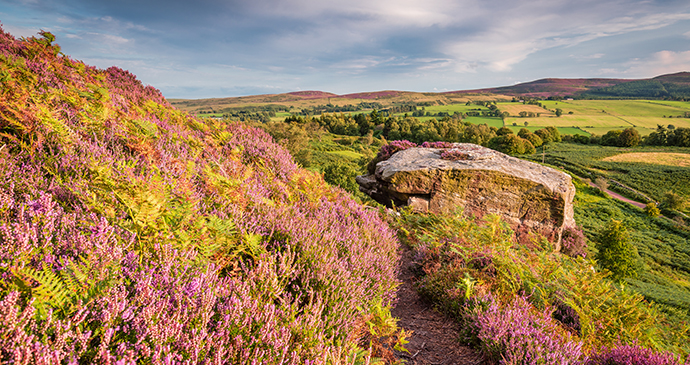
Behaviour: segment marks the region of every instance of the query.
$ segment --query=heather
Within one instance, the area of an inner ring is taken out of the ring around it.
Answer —
[[[171,107],[159,91],[138,81],[135,76],[114,66],[104,71],[62,55],[49,32],[37,38],[17,39],[0,30],[0,308],[0,363],[204,363],[263,364],[350,363],[381,355],[374,348],[376,328],[365,330],[374,317],[386,319],[396,285],[396,239],[377,211],[364,208],[342,190],[328,186],[320,175],[297,167],[289,153],[262,130],[235,123],[196,119]]]
[[[463,340],[475,345],[492,361],[503,364],[581,364],[591,359],[592,363],[606,357],[609,350],[628,352],[640,357],[651,355],[680,362],[674,355],[688,356],[688,334],[656,305],[645,301],[643,296],[609,279],[609,273],[598,269],[590,255],[584,255],[588,248],[582,247],[584,236],[578,227],[568,227],[566,236],[570,256],[555,251],[553,244],[537,233],[520,229],[513,231],[496,216],[475,217],[422,215],[404,212],[394,221],[400,237],[414,252],[413,268],[418,276],[417,289],[440,309],[460,322],[465,331]],[[605,364],[629,364],[623,360],[616,360]],[[634,350],[625,350],[627,346],[635,346]]]

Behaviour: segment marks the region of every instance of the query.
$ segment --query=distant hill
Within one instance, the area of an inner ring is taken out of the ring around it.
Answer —
[[[610,87],[632,81],[627,79],[568,79],[549,78],[518,84],[511,86],[459,91],[455,91],[450,93],[475,93],[479,92],[490,93],[497,93],[514,96],[520,96],[540,98],[554,96],[574,96],[585,93],[588,91],[606,87]]]
[[[482,93],[496,93],[515,96],[545,98],[557,96],[562,97],[601,98],[690,98],[690,72],[680,72],[678,73],[658,76],[650,79],[606,79],[602,78],[588,79],[568,79],[548,78],[519,84],[511,86],[480,89],[451,92],[456,94],[484,92]]]
[[[662,98],[690,98],[690,71],[664,75],[648,79],[630,79],[584,78],[572,79],[546,78],[510,86],[445,92],[441,93],[426,93],[392,90],[354,93],[342,95],[320,91],[307,91],[238,97],[191,100],[179,99],[169,99],[172,105],[182,110],[193,112],[224,111],[251,106],[271,104],[279,104],[287,107],[302,108],[328,104],[339,105],[356,104],[360,102],[379,102],[384,107],[409,103],[439,105],[480,100],[501,100],[516,97],[546,98],[551,97],[569,97],[589,99]]]

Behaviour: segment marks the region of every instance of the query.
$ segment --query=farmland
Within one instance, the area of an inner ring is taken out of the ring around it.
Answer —
[[[550,126],[558,128],[561,134],[602,135],[611,130],[621,130],[633,127],[644,137],[654,131],[658,125],[680,127],[690,127],[690,102],[659,100],[546,100],[538,101],[539,105],[510,101],[506,95],[487,94],[445,93],[381,92],[344,95],[340,96],[327,93],[297,93],[218,99],[188,100],[173,100],[172,104],[179,109],[203,116],[221,117],[224,111],[257,110],[264,108],[272,108],[276,110],[269,118],[273,121],[281,121],[291,115],[303,113],[307,110],[316,110],[320,107],[340,107],[373,104],[381,111],[385,112],[389,109],[404,106],[416,108],[419,121],[428,121],[462,113],[465,121],[474,124],[485,124],[499,128],[505,125],[517,132],[522,126],[534,130]],[[499,110],[508,114],[504,119],[481,115],[490,110],[479,102],[494,102]],[[371,112],[374,108],[369,107],[343,113],[353,115]],[[389,115],[400,117],[413,112],[393,112]],[[562,114],[559,118],[555,113],[556,109],[561,109]],[[524,111],[528,116],[519,116]]]
[[[660,165],[690,167],[690,154],[681,153],[659,152],[650,152],[646,153],[626,153],[612,156],[602,159],[602,161],[637,163],[648,163]]]
[[[561,101],[541,101],[542,105],[549,110],[562,109],[563,114],[560,118],[553,115],[530,118],[513,117],[514,113],[510,113],[512,117],[506,118],[506,124],[514,123],[521,124],[526,121],[532,126],[578,127],[592,134],[602,135],[611,130],[633,127],[642,135],[647,135],[656,129],[658,125],[666,125],[671,124],[677,127],[690,127],[690,118],[678,118],[690,110],[690,103],[685,102],[638,100],[565,100]],[[525,105],[525,110],[532,110],[534,105]],[[503,110],[503,104],[499,104],[499,109]]]

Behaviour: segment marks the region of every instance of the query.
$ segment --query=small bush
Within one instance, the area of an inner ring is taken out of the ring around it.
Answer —
[[[600,265],[611,272],[614,280],[620,281],[627,277],[637,277],[636,263],[638,256],[637,250],[629,241],[629,235],[626,228],[621,221],[611,220],[607,226],[600,232],[597,245],[598,253],[596,258]]]
[[[477,311],[475,322],[477,331],[477,337],[481,342],[481,349],[490,358],[494,360],[501,360],[501,364],[533,364],[536,360],[540,364],[578,364],[583,356],[582,343],[567,333],[563,333],[551,319],[548,311],[538,312],[522,297],[517,297],[509,305],[502,307],[499,302],[489,297],[486,301],[490,304],[486,310]]]
[[[661,214],[660,210],[654,202],[649,202],[646,206],[644,210],[646,215],[650,217],[657,217]]]
[[[610,349],[604,348],[597,354],[591,355],[584,364],[587,365],[675,365],[680,363],[673,355],[666,353],[656,353],[651,350],[635,345],[623,345]]]
[[[441,153],[441,159],[445,160],[454,161],[458,161],[469,160],[470,158],[470,154],[464,151],[463,151],[456,149],[452,149],[450,150],[446,150]]]
[[[450,142],[441,141],[437,141],[435,142],[423,142],[420,146],[420,147],[427,148],[453,148],[454,144]]]
[[[577,227],[566,227],[563,231],[561,241],[562,247],[561,252],[571,257],[586,257],[587,242],[581,228]]]

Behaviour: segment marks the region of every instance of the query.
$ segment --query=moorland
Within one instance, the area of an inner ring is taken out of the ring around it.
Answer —
[[[0,362],[21,364],[86,363],[383,364],[411,359],[405,348],[409,336],[389,311],[395,305],[401,247],[411,251],[409,266],[420,294],[463,328],[457,341],[477,349],[488,362],[514,364],[684,364],[690,352],[690,265],[688,187],[687,101],[683,100],[685,74],[642,80],[560,82],[589,94],[529,88],[524,95],[508,89],[436,94],[389,91],[339,96],[318,92],[193,101],[166,100],[161,93],[120,68],[98,69],[62,54],[51,33],[20,40],[0,30]],[[577,225],[564,232],[562,252],[536,231],[517,236],[498,216],[434,215],[384,209],[358,191],[353,177],[366,171],[401,138],[417,143],[469,141],[487,145],[570,173],[576,186],[575,209]],[[643,210],[606,196],[603,188],[613,189],[648,205]]]

